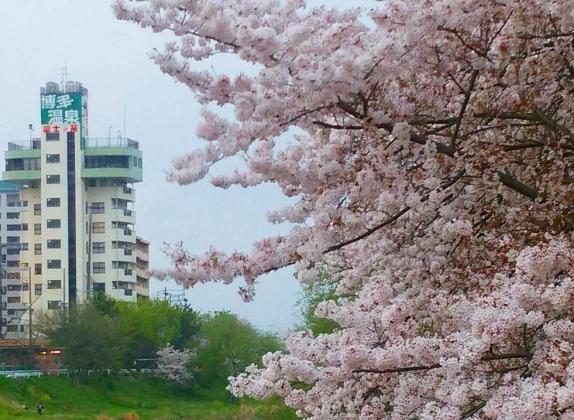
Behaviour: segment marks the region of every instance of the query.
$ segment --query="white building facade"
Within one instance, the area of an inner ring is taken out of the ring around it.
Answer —
[[[142,153],[137,142],[124,137],[88,139],[87,89],[77,82],[66,82],[64,86],[49,82],[41,91],[41,115],[42,133],[40,138],[20,143],[10,143],[6,155],[6,170],[3,174],[3,179],[20,186],[20,201],[27,204],[21,215],[22,225],[20,263],[22,282],[27,283],[30,276],[32,287],[32,309],[46,312],[84,301],[91,293],[102,292],[117,299],[135,301],[137,297],[135,213],[134,209],[135,197],[134,183],[142,181]],[[29,299],[22,293],[22,299],[27,305]]]
[[[23,316],[26,311],[26,307],[22,300],[22,291],[27,292],[27,285],[23,286],[20,281],[20,271],[19,266],[20,258],[21,216],[20,187],[16,184],[0,181],[0,284],[0,338],[15,338],[26,331],[26,326],[23,320]]]

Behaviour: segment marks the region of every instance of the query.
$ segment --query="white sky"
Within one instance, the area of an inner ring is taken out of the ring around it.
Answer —
[[[268,210],[281,207],[286,203],[276,187],[269,185],[249,190],[235,188],[225,191],[214,188],[204,182],[185,187],[167,183],[164,174],[174,156],[201,145],[194,135],[199,118],[199,107],[190,91],[162,73],[147,55],[153,47],[162,48],[164,37],[126,22],[117,21],[111,12],[109,0],[2,0],[0,4],[0,65],[3,83],[0,87],[0,150],[6,151],[8,141],[22,141],[28,138],[28,123],[34,124],[38,136],[39,116],[39,89],[47,81],[60,81],[62,68],[67,64],[68,80],[81,81],[89,90],[89,137],[107,137],[109,130],[114,134],[123,129],[123,106],[127,109],[127,136],[140,142],[144,158],[144,182],[136,184],[136,233],[151,241],[151,265],[155,268],[167,267],[168,261],[161,251],[162,243],[182,240],[189,249],[199,253],[214,245],[226,251],[249,251],[253,241],[274,233],[285,232],[287,228],[268,224],[264,217]],[[300,294],[299,286],[288,269],[268,275],[260,280],[255,301],[247,304],[242,302],[237,292],[238,282],[230,286],[210,284],[198,286],[186,292],[193,307],[203,311],[228,309],[261,328],[283,331],[297,321],[298,313],[295,306]],[[374,4],[370,1],[313,0],[312,4],[345,5]],[[153,296],[165,287],[174,288],[174,284],[152,281],[150,289]]]

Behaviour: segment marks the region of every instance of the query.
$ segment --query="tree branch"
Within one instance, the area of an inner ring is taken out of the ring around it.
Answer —
[[[534,200],[539,197],[539,192],[530,186],[520,181],[507,172],[498,171],[497,173],[499,176],[501,183],[509,188],[522,195]]]
[[[450,146],[451,150],[455,150],[456,145],[455,144],[460,131],[461,123],[462,125],[462,120],[474,88],[478,74],[478,70],[473,70],[471,76],[469,86],[465,94],[464,100],[457,118],[454,133],[451,139]]]
[[[406,372],[430,370],[439,368],[443,367],[442,365],[437,363],[438,364],[434,364],[426,366],[422,365],[412,366],[397,368],[379,370],[377,369],[359,369],[352,371],[355,373],[376,373],[380,374],[391,373],[402,373]],[[514,353],[500,354],[498,355],[494,354],[490,354],[483,356],[480,360],[485,362],[512,359],[525,359],[529,360],[533,357],[532,353],[524,352],[518,352]]]
[[[324,254],[329,253],[342,248],[348,245],[363,239],[380,229],[392,223],[410,210],[410,207],[405,207],[394,215],[387,219],[381,223],[369,229],[362,234],[356,237],[340,243],[329,247],[323,251]]]

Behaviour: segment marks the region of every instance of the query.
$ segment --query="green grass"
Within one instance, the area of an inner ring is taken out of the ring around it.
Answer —
[[[0,419],[41,418],[36,412],[36,406],[41,400],[45,408],[44,418],[81,420],[82,419],[100,420],[117,419],[136,420],[204,419],[223,420],[290,420],[296,418],[292,411],[277,400],[260,402],[245,399],[232,401],[228,399],[220,400],[208,397],[208,393],[192,395],[192,391],[184,391],[157,379],[141,376],[128,376],[92,378],[85,384],[75,385],[69,377],[44,376],[35,378],[17,379],[0,378]],[[129,417],[130,412],[136,416]]]

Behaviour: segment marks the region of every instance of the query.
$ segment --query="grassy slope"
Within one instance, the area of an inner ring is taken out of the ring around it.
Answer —
[[[92,377],[87,384],[76,386],[68,377],[55,377],[54,376],[24,379],[9,379],[0,377],[0,419],[27,418],[40,418],[34,409],[39,401],[44,401],[45,411],[44,418],[65,419],[95,419],[102,415],[101,419],[122,419],[130,412],[138,415],[132,419],[196,419],[279,420],[291,420],[297,417],[279,401],[258,402],[246,400],[232,402],[211,399],[207,397],[194,397],[157,380],[141,377],[128,377],[106,378],[102,381]]]

